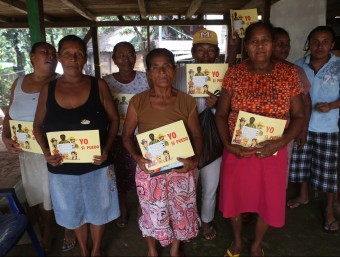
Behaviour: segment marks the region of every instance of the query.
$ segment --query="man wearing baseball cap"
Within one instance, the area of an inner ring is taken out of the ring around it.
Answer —
[[[201,215],[203,235],[206,240],[214,240],[216,237],[216,231],[212,223],[214,217],[216,202],[216,192],[219,181],[221,157],[220,157],[200,169],[199,173],[201,177],[202,191],[202,204]],[[193,39],[193,45],[191,50],[192,56],[197,64],[202,63],[215,63],[217,58],[219,55],[218,39],[216,34],[214,31],[203,29],[195,33]],[[201,113],[207,108],[215,108],[218,98],[218,97],[208,91],[209,97],[195,97],[195,99],[197,104],[198,112]],[[186,67],[180,67],[177,71],[174,87],[183,92],[187,92],[186,83]]]

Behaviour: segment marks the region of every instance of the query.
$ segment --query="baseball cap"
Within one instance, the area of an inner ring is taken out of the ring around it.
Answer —
[[[194,34],[193,41],[193,45],[195,44],[202,43],[206,43],[215,45],[219,45],[218,44],[217,34],[213,31],[204,29],[199,31],[198,31]]]

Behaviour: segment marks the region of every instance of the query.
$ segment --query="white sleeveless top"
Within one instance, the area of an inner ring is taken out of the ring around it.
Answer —
[[[11,119],[21,121],[26,121],[33,122],[35,115],[37,105],[40,93],[41,92],[33,93],[27,93],[23,92],[22,88],[22,84],[24,77],[25,76],[22,76],[18,78],[17,84],[14,90],[13,101],[9,110],[9,114]]]
[[[33,122],[34,120],[40,92],[34,93],[25,93],[22,89],[22,83],[25,76],[22,76],[18,78],[17,84],[14,90],[13,101],[9,110],[9,114],[11,119],[20,121],[24,121]],[[60,76],[61,75],[57,74],[56,78]]]

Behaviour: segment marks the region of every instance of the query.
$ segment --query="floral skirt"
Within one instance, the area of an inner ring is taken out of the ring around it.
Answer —
[[[160,242],[162,246],[166,246],[172,243],[173,239],[184,240],[188,240],[197,236],[200,224],[200,220],[197,213],[196,198],[195,171],[191,171],[184,173],[171,172],[153,177],[145,173],[137,165],[136,172],[136,180],[137,192],[142,210],[142,215],[139,220],[139,226],[144,237],[151,236]]]

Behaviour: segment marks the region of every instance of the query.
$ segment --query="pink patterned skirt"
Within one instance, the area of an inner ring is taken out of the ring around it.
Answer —
[[[182,173],[171,172],[150,178],[150,175],[145,173],[137,165],[136,172],[136,182],[137,192],[142,210],[142,215],[139,220],[139,226],[144,237],[152,237],[159,241],[163,247],[172,243],[173,239],[184,240],[188,240],[197,236],[200,224],[200,220],[197,213],[195,175],[194,171]]]

